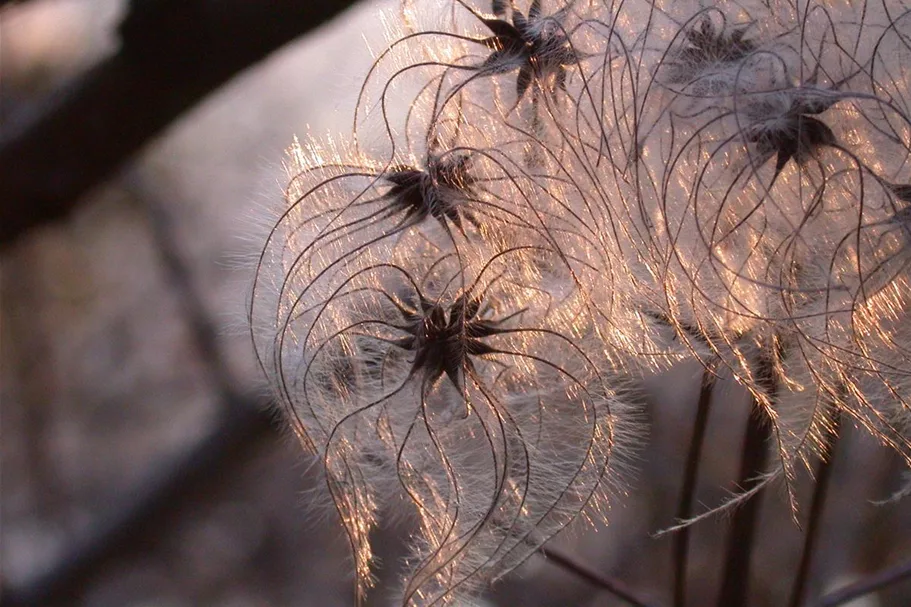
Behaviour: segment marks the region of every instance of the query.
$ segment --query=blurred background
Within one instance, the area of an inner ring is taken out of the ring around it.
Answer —
[[[357,88],[384,39],[377,12],[396,5],[386,1],[297,3],[300,31],[273,36],[274,21],[244,18],[243,11],[281,12],[288,3],[224,2],[216,10],[238,12],[261,48],[240,60],[207,40],[232,27],[229,17],[197,27],[208,16],[203,2],[172,0],[1,0],[0,7],[0,255],[2,270],[0,317],[0,395],[2,605],[143,606],[345,606],[353,604],[352,566],[336,515],[310,505],[326,486],[270,408],[244,329],[245,294],[252,276],[243,264],[259,247],[247,237],[258,206],[282,196],[282,154],[294,136],[349,130]],[[673,523],[701,369],[685,365],[651,384],[650,435],[640,452],[640,470],[610,516],[565,533],[553,546],[589,567],[617,578],[651,601],[670,603],[671,539],[651,535]],[[900,487],[902,463],[857,432],[849,432],[835,456],[835,487],[825,513],[811,597],[908,558],[911,553],[911,516],[907,501],[875,507]],[[789,519],[783,496],[770,491],[765,500],[753,582],[755,606],[781,606],[799,557],[800,529]],[[623,603],[536,555],[484,599],[492,605],[619,605]],[[717,505],[732,488],[748,402],[736,390],[724,385],[717,390],[696,504]],[[726,521],[713,519],[693,529],[689,592],[693,606],[714,600],[722,560]],[[382,528],[375,541],[383,563],[369,605],[393,605],[409,531],[407,521]],[[905,582],[851,605],[910,605],[911,585]],[[93,114],[91,91],[113,100],[123,93],[118,105]],[[185,64],[219,78],[174,77]]]

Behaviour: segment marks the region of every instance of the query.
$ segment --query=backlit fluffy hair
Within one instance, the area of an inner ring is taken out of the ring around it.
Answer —
[[[604,518],[611,499],[622,494],[622,478],[642,431],[635,382],[690,357],[746,386],[772,428],[778,456],[768,474],[789,481],[811,455],[826,452],[834,415],[845,414],[906,458],[910,457],[908,270],[911,203],[908,12],[889,3],[743,2],[710,9],[688,0],[646,3],[409,1],[387,20],[394,39],[372,66],[360,95],[352,132],[334,140],[295,142],[288,155],[289,186],[257,265],[249,318],[258,359],[301,442],[323,461],[328,487],[352,543],[361,595],[371,582],[369,533],[394,495],[409,498],[419,522],[402,603],[447,604],[511,570],[581,513]]]

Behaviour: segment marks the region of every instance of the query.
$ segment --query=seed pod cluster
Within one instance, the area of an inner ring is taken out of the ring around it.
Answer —
[[[691,0],[618,3],[405,1],[402,28],[372,66],[360,94],[353,130],[338,140],[295,142],[288,156],[289,184],[257,262],[249,318],[258,359],[302,444],[322,459],[328,488],[353,546],[361,595],[371,583],[369,536],[388,502],[405,496],[419,521],[402,604],[448,604],[515,567],[582,513],[605,518],[643,434],[636,382],[689,358],[745,386],[772,427],[778,456],[769,474],[790,481],[809,456],[824,451],[833,416],[843,413],[909,460],[909,259],[910,74],[893,66],[908,63],[911,16],[883,5],[829,7],[827,3],[753,2],[708,9]],[[760,359],[775,377],[756,371]]]

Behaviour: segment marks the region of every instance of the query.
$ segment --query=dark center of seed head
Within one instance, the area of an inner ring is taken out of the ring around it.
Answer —
[[[444,159],[432,158],[429,162],[426,170],[405,166],[395,167],[383,178],[393,186],[385,196],[403,209],[407,218],[419,221],[427,217],[432,217],[445,225],[447,221],[461,228],[461,205],[473,182],[468,172],[468,155],[452,155]]]
[[[470,356],[487,354],[495,351],[480,340],[502,332],[496,321],[477,319],[480,303],[461,296],[449,307],[421,299],[420,306],[423,312],[410,315],[405,329],[409,336],[399,341],[397,345],[415,353],[410,374],[420,373],[432,383],[445,374],[457,389],[462,389],[464,370],[471,368]]]

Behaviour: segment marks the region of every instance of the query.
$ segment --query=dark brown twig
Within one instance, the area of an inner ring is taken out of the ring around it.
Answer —
[[[196,289],[188,266],[177,249],[178,239],[174,222],[159,194],[144,185],[138,177],[130,175],[126,180],[127,189],[133,193],[146,214],[152,237],[167,279],[180,301],[185,322],[189,325],[191,336],[200,359],[204,362],[211,380],[223,401],[228,402],[238,399],[236,387],[218,343],[218,331]]]
[[[911,559],[909,559],[840,589],[825,596],[817,603],[815,607],[836,607],[859,597],[864,596],[880,589],[907,579],[911,579]]]
[[[147,545],[155,535],[154,530],[164,528],[190,495],[202,491],[206,484],[228,477],[233,466],[246,460],[250,449],[264,439],[278,435],[270,413],[262,406],[251,401],[231,403],[223,413],[222,419],[206,437],[169,465],[163,465],[159,472],[142,481],[136,489],[123,495],[139,495],[114,508],[90,533],[72,544],[53,567],[20,587],[5,585],[0,596],[0,607],[11,607],[62,604],[75,604],[87,585],[106,564],[114,563],[124,556]]]
[[[543,546],[537,550],[548,560],[582,579],[610,593],[636,607],[654,607],[637,597],[622,582],[607,577],[585,566],[550,548]]]
[[[111,562],[144,544],[154,528],[164,526],[185,501],[208,480],[229,477],[226,471],[245,459],[244,455],[254,446],[272,436],[278,436],[270,414],[263,405],[243,397],[237,392],[217,344],[216,331],[194,287],[186,264],[175,247],[170,217],[155,196],[134,183],[133,189],[147,213],[153,237],[167,276],[180,299],[195,347],[206,366],[223,403],[222,418],[214,430],[185,453],[141,483],[141,488],[126,494],[139,496],[120,505],[104,518],[93,531],[74,543],[56,565],[21,588],[5,587],[0,598],[1,607],[50,604],[70,601],[79,595],[105,563]]]
[[[715,376],[710,369],[703,370],[698,406],[686,462],[685,474],[676,515],[678,521],[684,521],[690,518],[692,511],[692,502],[697,480],[702,448],[708,421]],[[686,577],[690,527],[686,526],[679,530],[674,537],[674,606],[684,607],[686,599]]]
[[[106,178],[178,116],[224,82],[288,42],[318,26],[350,6],[354,0],[276,0],[269,2],[209,2],[205,0],[133,0],[130,11],[120,28],[122,43],[120,51],[44,102],[43,107],[24,116],[11,116],[0,139],[0,248],[8,245],[30,228],[65,216],[77,203],[78,198]]]
[[[718,607],[728,607],[746,605],[749,596],[750,564],[759,515],[760,500],[753,496],[734,512],[727,548]],[[743,445],[738,485],[744,493],[755,487],[765,469],[767,457],[766,443],[770,436],[770,430],[759,403],[754,399],[748,420]],[[756,370],[757,379],[765,384],[766,394],[773,399],[777,391],[777,381],[772,361],[768,355],[762,355]]]
[[[831,479],[836,447],[840,436],[841,416],[837,412],[831,424],[827,429],[826,436],[829,452],[819,465],[810,510],[800,561],[791,594],[790,607],[798,607],[802,603],[804,596],[817,540],[819,535],[819,529]]]

